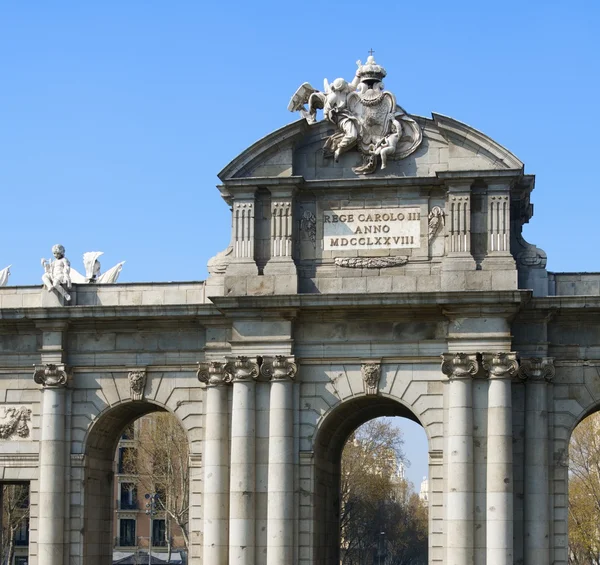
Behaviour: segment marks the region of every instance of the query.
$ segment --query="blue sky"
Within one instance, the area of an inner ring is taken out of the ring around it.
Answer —
[[[253,141],[298,118],[285,110],[291,94],[305,80],[320,88],[323,78],[353,77],[357,58],[364,60],[370,47],[389,74],[385,83],[408,112],[428,116],[433,110],[468,123],[505,145],[526,164],[526,171],[537,175],[534,218],[525,231],[526,238],[547,251],[551,271],[600,271],[600,261],[591,246],[600,202],[595,172],[598,151],[599,41],[596,26],[600,10],[597,2],[590,1],[418,2],[202,2],[180,1],[24,2],[7,0],[0,5],[0,183],[2,206],[0,267],[13,264],[11,284],[39,284],[40,258],[48,256],[53,243],[63,243],[74,267],[80,268],[83,251],[104,250],[103,268],[126,259],[121,281],[198,280],[206,276],[206,260],[228,244],[229,213],[216,188],[218,171]]]
[[[555,271],[600,271],[600,261],[594,247],[600,206],[599,185],[595,172],[599,150],[600,51],[599,2],[538,0],[391,2],[289,2],[275,1],[231,2],[107,0],[93,2],[4,0],[0,5],[0,180],[2,218],[0,222],[0,268],[12,263],[11,284],[40,284],[40,258],[49,256],[52,244],[62,242],[74,267],[82,270],[83,251],[104,250],[103,268],[126,259],[121,282],[205,279],[207,259],[228,245],[230,215],[216,188],[218,171],[253,141],[298,118],[285,110],[292,92],[305,80],[319,88],[324,78],[353,77],[356,59],[365,59],[370,48],[388,73],[386,86],[409,113],[428,116],[434,110],[474,126],[510,149],[525,163],[527,173],[536,174],[535,214],[524,236],[549,254],[548,268]]]

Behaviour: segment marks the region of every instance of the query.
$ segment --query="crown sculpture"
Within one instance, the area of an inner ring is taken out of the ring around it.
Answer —
[[[325,157],[332,158],[337,162],[341,154],[356,148],[362,155],[362,164],[352,169],[357,174],[373,174],[381,163],[381,169],[385,169],[389,159],[403,159],[415,151],[422,141],[422,133],[418,124],[406,114],[404,110],[396,104],[395,96],[390,92],[384,90],[383,79],[386,75],[385,69],[377,64],[371,52],[365,64],[357,60],[357,69],[354,79],[349,83],[342,78],[335,79],[331,84],[324,79],[324,92],[317,91],[308,83],[303,83],[292,97],[287,109],[293,112],[298,111],[311,124],[315,123],[317,110],[322,108],[324,118],[336,127],[336,132],[326,140],[324,147]]]

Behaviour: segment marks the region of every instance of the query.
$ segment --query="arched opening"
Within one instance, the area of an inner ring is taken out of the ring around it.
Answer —
[[[325,420],[317,432],[314,455],[315,489],[313,523],[314,563],[320,565],[340,563],[342,555],[340,549],[343,543],[340,536],[342,467],[342,453],[347,441],[360,426],[376,418],[396,416],[420,424],[415,415],[405,406],[395,400],[381,396],[374,397],[365,396],[346,401],[337,407]],[[378,560],[383,559],[386,544],[391,540],[382,537],[375,544],[368,558],[363,562],[372,565],[380,565]],[[381,565],[387,561],[381,560]]]
[[[174,415],[157,405],[146,402],[130,402],[117,406],[100,417],[89,432],[85,452],[83,554],[85,562],[107,565],[113,563],[148,562],[149,553],[162,562],[179,563],[188,546],[187,525],[188,521],[189,453],[186,433]]]
[[[572,433],[569,445],[569,498],[568,505],[569,549],[568,562],[573,565],[600,565],[600,411],[596,411],[581,420]]]

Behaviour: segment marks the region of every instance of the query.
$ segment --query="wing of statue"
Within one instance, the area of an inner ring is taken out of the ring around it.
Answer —
[[[83,254],[83,261],[85,269],[86,276],[88,280],[92,279],[94,272],[94,267],[96,262],[101,255],[103,255],[103,252],[87,252]]]
[[[115,284],[117,281],[125,261],[119,263],[110,269],[100,275],[97,279],[97,284]]]
[[[8,279],[10,275],[10,269],[11,265],[9,265],[9,266],[1,270],[0,271],[0,286],[6,286],[8,282]]]
[[[76,270],[75,269],[71,267],[70,272],[70,278],[72,283],[79,284],[86,284],[87,282],[86,278]]]
[[[309,98],[311,94],[318,91],[312,87],[309,83],[305,82],[299,87],[292,97],[288,105],[288,111],[294,112],[302,110],[305,110],[304,104],[308,103]]]

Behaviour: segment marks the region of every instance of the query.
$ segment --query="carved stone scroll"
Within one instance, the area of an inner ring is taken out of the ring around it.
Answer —
[[[68,379],[66,366],[63,364],[55,365],[57,364],[45,364],[44,366],[36,366],[33,377],[35,382],[49,388],[52,387],[64,387],[67,383]]]
[[[337,266],[349,268],[364,268],[371,269],[384,268],[405,265],[408,261],[408,257],[404,256],[395,256],[391,257],[363,257],[341,258],[335,258],[334,262]]]
[[[368,395],[377,395],[379,390],[379,385],[381,374],[381,368],[380,363],[370,362],[366,362],[361,365],[361,371],[363,379],[365,393]]]
[[[225,362],[210,361],[206,362],[198,363],[198,367],[197,374],[198,380],[208,386],[217,386],[231,382],[231,375],[225,371]]]
[[[0,416],[0,439],[6,440],[13,439],[26,439],[30,437],[30,426],[32,410],[28,407],[24,406],[12,407],[3,406]]]
[[[554,362],[553,358],[545,357],[522,358],[518,374],[519,378],[523,380],[540,381],[550,382],[554,379],[555,371]]]
[[[456,353],[445,353],[441,355],[443,359],[441,368],[442,372],[450,379],[473,377],[479,370],[479,365],[476,354]]]
[[[297,372],[297,365],[285,356],[279,355],[272,358],[265,358],[260,368],[261,375],[270,380],[277,380],[294,379]]]
[[[239,356],[228,361],[225,367],[225,371],[229,374],[232,381],[245,381],[255,379],[259,376],[259,364],[246,356]]]
[[[498,353],[482,353],[482,363],[485,370],[488,371],[489,378],[511,378],[517,374],[519,367],[516,357],[516,353],[512,352],[502,352]]]
[[[128,374],[128,378],[130,386],[130,395],[132,400],[143,400],[144,394],[147,378],[147,374],[145,369],[133,369]]]

